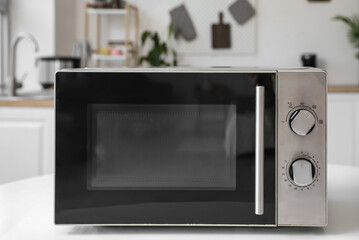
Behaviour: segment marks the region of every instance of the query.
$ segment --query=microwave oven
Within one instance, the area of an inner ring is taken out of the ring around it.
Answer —
[[[125,69],[72,69],[57,71],[55,79],[56,145],[55,202],[55,224],[75,224],[143,226],[327,226],[327,175],[326,144],[327,81],[325,72],[315,68],[281,69],[247,68],[169,68]]]

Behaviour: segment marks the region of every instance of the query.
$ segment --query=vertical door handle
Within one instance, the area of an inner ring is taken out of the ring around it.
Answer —
[[[255,215],[263,215],[264,211],[264,119],[265,97],[265,90],[264,86],[256,86],[256,107],[255,130]]]

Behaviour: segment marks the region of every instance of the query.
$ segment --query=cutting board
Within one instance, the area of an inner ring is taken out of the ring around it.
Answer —
[[[216,49],[220,49],[231,48],[231,28],[230,24],[227,24],[223,22],[223,14],[221,11],[219,14],[219,23],[215,24],[212,24],[212,48]]]

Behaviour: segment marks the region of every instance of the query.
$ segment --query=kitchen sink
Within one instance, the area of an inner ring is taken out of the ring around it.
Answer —
[[[0,96],[0,101],[21,101],[38,100],[51,100],[55,99],[53,97],[45,96]]]

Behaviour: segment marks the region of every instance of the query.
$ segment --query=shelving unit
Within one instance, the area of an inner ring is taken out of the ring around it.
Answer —
[[[136,66],[138,61],[139,41],[139,16],[137,7],[127,3],[125,9],[107,9],[93,8],[89,7],[89,4],[86,5],[85,18],[85,38],[88,42],[89,38],[90,21],[89,20],[90,16],[95,16],[97,21],[96,36],[96,49],[92,49],[92,59],[96,61],[96,66],[100,66],[100,61],[104,60],[111,61],[124,61],[124,65],[127,67],[130,67],[131,57],[134,61],[134,65]],[[120,50],[122,50],[124,54],[122,55],[106,55],[100,54],[101,42],[101,17],[107,15],[116,15],[125,17],[125,35],[124,48]],[[132,45],[130,40],[131,22],[131,14],[134,13],[135,19],[135,39]]]
[[[92,54],[92,58],[97,61],[103,60],[112,61],[126,61],[126,56],[124,55],[108,55],[96,54]]]
[[[125,15],[127,13],[126,9],[100,9],[92,8],[88,8],[87,13],[90,14],[94,14],[98,15],[96,14],[107,15]]]

